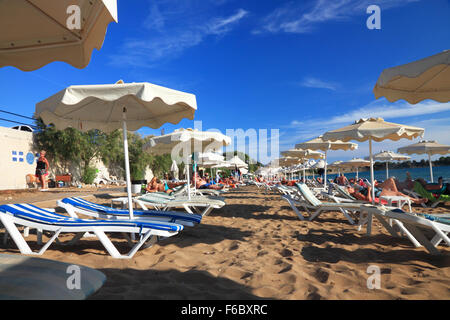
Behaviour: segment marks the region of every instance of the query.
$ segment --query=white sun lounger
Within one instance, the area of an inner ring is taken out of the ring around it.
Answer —
[[[369,214],[369,221],[367,227],[367,234],[371,235],[372,216],[374,216],[386,229],[393,237],[400,237],[399,233],[390,225],[389,220],[392,220],[398,227],[400,231],[404,233],[413,244],[417,247],[423,246],[432,254],[440,254],[437,246],[443,241],[450,247],[450,239],[448,235],[450,232],[450,214],[439,215],[441,216],[406,212],[400,209],[389,209],[367,205],[361,207],[361,210]],[[433,232],[434,236],[430,239],[426,237],[425,233],[420,229],[426,229]]]
[[[0,221],[22,254],[35,255],[42,255],[61,233],[75,233],[74,238],[67,244],[71,244],[82,238],[85,233],[93,233],[98,239],[113,258],[122,259],[130,259],[148,240],[150,245],[157,241],[157,237],[170,237],[176,234],[183,229],[182,225],[172,223],[157,221],[150,221],[146,222],[136,221],[114,220],[96,220],[73,218],[62,215],[28,204],[0,205]],[[33,252],[19,231],[16,225],[28,227],[40,230],[53,233],[53,235],[43,247],[37,252]],[[139,239],[128,253],[124,255],[120,253],[105,233],[122,233],[127,234],[134,233],[140,235]]]
[[[342,212],[347,219],[351,224],[355,224],[355,221],[349,215],[348,211],[359,212],[360,210],[361,203],[341,203],[323,202],[319,200],[305,184],[296,183],[299,191],[299,196],[295,198],[288,195],[283,195],[282,198],[286,200],[294,211],[298,215],[301,220],[304,220],[306,217],[301,214],[297,208],[297,206],[303,207],[310,215],[309,220],[311,221],[318,217],[323,211],[338,211]],[[310,210],[314,210],[313,212]]]
[[[112,208],[91,202],[79,197],[73,197],[69,198],[65,198],[57,201],[57,205],[62,208],[64,208],[71,217],[78,218],[80,213],[81,214],[94,217],[100,219],[104,219],[129,220],[129,212],[128,210]],[[181,224],[185,226],[193,226],[198,224],[202,221],[202,216],[195,214],[172,211],[149,210],[145,211],[133,211],[135,220],[143,221],[144,222],[148,220],[155,221],[169,222],[174,223]]]
[[[197,213],[202,216],[206,216],[214,209],[221,209],[225,204],[225,202],[214,197],[202,196],[192,196],[190,200],[187,196],[181,196],[169,198],[150,193],[142,196],[133,198],[133,202],[139,206],[143,210],[149,210],[148,207],[158,210],[173,210],[179,208],[183,208],[187,212],[191,214]]]

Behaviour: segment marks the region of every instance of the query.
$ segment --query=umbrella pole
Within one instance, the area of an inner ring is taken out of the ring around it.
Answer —
[[[386,161],[386,181],[389,177],[388,164],[388,161]]]
[[[358,167],[356,167],[356,179],[357,181],[359,177],[358,174]]]
[[[431,183],[435,182],[434,181],[433,177],[432,162],[431,157],[431,153],[428,154],[429,158],[429,163],[430,171]]]
[[[327,149],[325,152],[325,166],[324,179],[323,183],[324,185],[325,190],[327,186]]]
[[[189,157],[187,155],[185,165],[187,176],[188,195],[188,199],[190,200],[191,199],[190,184],[189,166],[188,161],[189,161]]]
[[[375,194],[374,177],[373,163],[372,146],[372,140],[373,139],[369,138],[369,144],[370,162],[370,173],[371,177],[372,193],[372,202],[374,205],[375,201]]]
[[[128,143],[127,134],[126,113],[126,108],[124,108],[123,111],[123,137],[125,164],[126,177],[127,193],[129,212],[129,218],[133,220],[133,205],[131,193],[131,189],[130,168],[129,164]]]

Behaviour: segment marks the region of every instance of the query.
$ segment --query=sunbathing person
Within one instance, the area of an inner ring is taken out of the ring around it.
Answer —
[[[382,183],[375,183],[375,198],[379,198],[383,196],[399,196],[407,198],[413,203],[419,204],[426,203],[429,199],[419,199],[413,198],[398,191],[396,184],[393,178],[389,178]],[[352,195],[359,200],[363,200],[371,202],[372,200],[372,194],[371,190],[372,190],[370,186],[366,187],[363,187],[358,190],[352,187],[347,188],[347,191]]]
[[[195,174],[193,178],[193,180],[197,189],[209,189],[220,190],[224,188],[224,186],[215,184],[214,183],[210,181],[208,182],[204,179],[200,178],[198,174]]]
[[[164,192],[170,194],[174,191],[168,187],[167,183],[163,183],[158,179],[155,177],[153,177],[146,187],[145,190],[150,193],[159,192]]]
[[[344,176],[345,175],[341,173],[341,175],[336,179],[336,183],[342,186],[345,186],[349,184],[349,183],[348,179]]]

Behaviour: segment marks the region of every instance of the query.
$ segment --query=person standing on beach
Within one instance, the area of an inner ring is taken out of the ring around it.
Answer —
[[[41,149],[40,153],[40,157],[38,159],[36,167],[35,175],[39,180],[41,184],[41,191],[43,191],[47,190],[46,177],[48,176],[49,172],[48,173],[49,167],[49,163],[45,156],[46,155],[46,151]]]

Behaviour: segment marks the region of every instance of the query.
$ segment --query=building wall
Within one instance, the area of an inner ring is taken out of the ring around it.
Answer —
[[[4,127],[0,127],[0,190],[21,189],[29,188],[26,182],[26,175],[31,174],[35,175],[36,162],[39,156],[38,154],[39,150],[35,150],[33,146],[33,133],[13,129]],[[50,163],[49,178],[54,178],[56,174],[63,174],[69,172],[71,173],[73,182],[78,183],[81,179],[81,169],[79,163],[71,163],[66,166],[61,165],[53,162],[52,157],[49,153],[47,157]],[[110,179],[110,174],[108,169],[101,160],[95,160],[91,165],[95,166],[99,171],[97,177],[101,179],[105,177]],[[145,177],[149,182],[153,176],[151,169],[147,168]],[[116,177],[122,180],[123,177]]]
[[[35,174],[36,162],[37,158],[36,155],[37,151],[33,149],[33,134],[30,132],[21,131],[4,127],[0,127],[0,172],[1,176],[0,181],[0,190],[11,189],[22,189],[27,187],[26,180],[26,174]]]

